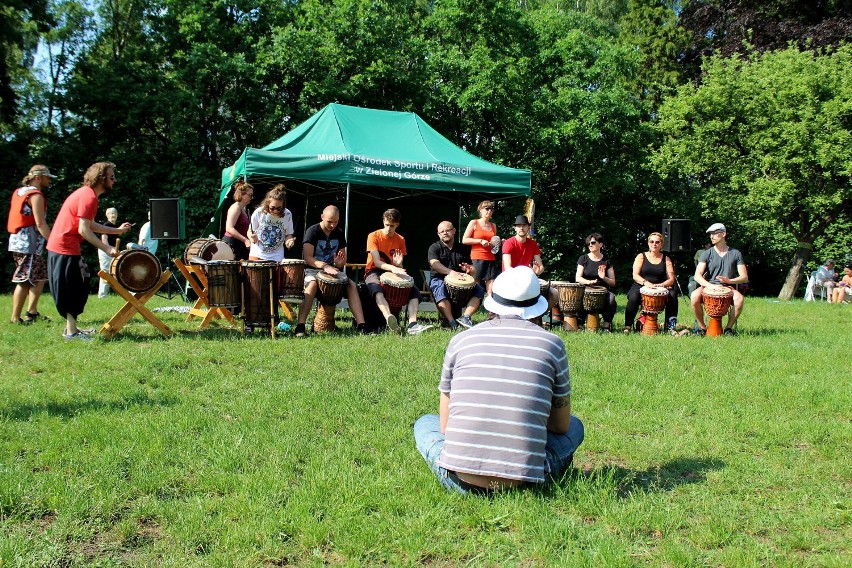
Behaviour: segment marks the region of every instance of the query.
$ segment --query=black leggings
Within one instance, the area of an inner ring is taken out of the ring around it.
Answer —
[[[625,310],[625,326],[632,327],[637,314],[641,305],[641,299],[640,286],[635,282],[631,287],[628,293],[628,301]],[[668,296],[665,309],[665,321],[668,322],[669,318],[678,316],[678,307],[677,294],[672,287],[668,291]]]

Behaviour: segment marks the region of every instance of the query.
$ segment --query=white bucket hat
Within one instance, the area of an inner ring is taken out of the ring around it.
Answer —
[[[548,308],[548,300],[540,295],[540,284],[537,276],[530,267],[520,266],[503,271],[494,281],[491,294],[485,299],[483,304],[486,310],[499,315],[510,315],[519,316],[524,319],[530,319],[542,315]]]

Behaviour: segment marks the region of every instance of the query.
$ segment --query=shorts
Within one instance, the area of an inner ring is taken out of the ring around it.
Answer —
[[[83,312],[88,299],[90,274],[87,266],[81,256],[64,255],[48,251],[48,275],[50,290],[59,314],[64,318],[69,314],[76,318]]]
[[[32,285],[48,280],[46,263],[42,255],[18,253],[14,252],[12,254],[16,266],[12,278],[12,283],[28,283]]]
[[[474,259],[472,262],[475,269],[475,277],[478,281],[483,282],[495,279],[499,275],[500,271],[498,261],[494,260],[486,260]]]

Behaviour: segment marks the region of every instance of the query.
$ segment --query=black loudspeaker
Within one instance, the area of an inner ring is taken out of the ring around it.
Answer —
[[[149,200],[151,228],[151,238],[161,240],[181,240],[185,238],[184,200],[181,198],[158,198]]]
[[[691,243],[691,220],[687,219],[664,219],[662,222],[662,232],[664,236],[664,244],[663,251],[670,252],[688,251],[692,250]]]

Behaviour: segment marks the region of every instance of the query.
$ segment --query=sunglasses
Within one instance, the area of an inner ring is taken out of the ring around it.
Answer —
[[[481,209],[485,210],[492,210],[495,208],[492,206],[486,206]]]
[[[663,242],[659,240],[649,240],[648,243],[651,244],[660,244]]]
[[[271,211],[283,211],[283,209],[285,208],[281,207],[270,206],[269,209]]]
[[[592,240],[587,243],[589,245],[593,245],[598,244],[598,241],[594,240]]]

